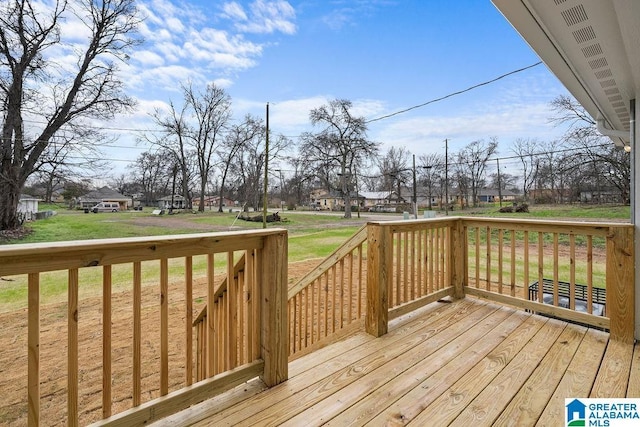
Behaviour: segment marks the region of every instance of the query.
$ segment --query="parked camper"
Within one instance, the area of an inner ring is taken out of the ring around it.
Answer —
[[[119,210],[119,205],[118,203],[110,202],[101,202],[96,205],[92,208],[92,212],[94,213],[103,212],[118,212]]]

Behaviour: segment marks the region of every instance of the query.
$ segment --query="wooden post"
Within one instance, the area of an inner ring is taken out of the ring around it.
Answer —
[[[288,360],[289,346],[287,300],[287,265],[288,259],[287,234],[285,230],[280,234],[265,236],[264,245],[261,251],[260,295],[261,329],[261,353],[264,364],[264,371],[261,378],[267,386],[271,387],[288,380]]]
[[[78,416],[79,415],[78,408],[79,397],[78,390],[78,358],[79,354],[78,339],[78,303],[79,281],[79,272],[77,268],[68,270],[68,335],[67,354],[68,358],[67,373],[67,400],[68,414],[67,425],[73,427],[79,425]]]
[[[376,337],[380,337],[388,332],[388,283],[391,278],[390,273],[392,268],[393,258],[393,239],[390,227],[379,224],[368,224],[368,231],[367,281],[367,309],[365,321],[366,332]]]
[[[40,423],[40,332],[40,296],[39,273],[30,273],[28,276],[28,392],[28,426],[38,426]]]
[[[460,299],[465,297],[464,288],[467,282],[468,272],[468,258],[467,247],[466,230],[462,220],[458,219],[451,227],[451,236],[449,252],[450,273],[449,282],[454,288],[454,298]],[[476,239],[478,238],[478,233],[476,233]],[[476,272],[478,269],[478,265],[476,265]],[[491,239],[488,235],[486,239]],[[476,241],[476,248],[478,246]]]
[[[610,338],[632,344],[634,340],[635,291],[634,274],[634,236],[632,226],[626,227],[610,227],[607,239],[606,289],[606,309],[610,322]]]

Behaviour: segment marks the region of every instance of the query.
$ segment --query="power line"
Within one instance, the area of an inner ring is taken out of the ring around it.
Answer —
[[[489,80],[476,84],[465,89],[450,93],[441,97],[391,113],[378,117],[367,120],[365,120],[365,124],[380,121],[441,101],[453,97],[493,83],[512,75],[517,74],[543,64],[540,60],[539,62],[511,71]],[[85,125],[86,128],[97,130],[103,130],[127,132],[150,132],[171,133],[163,128],[155,129],[113,127],[101,126]],[[25,119],[25,122],[45,125],[48,123],[40,121]],[[294,136],[285,136],[289,138],[298,138],[302,135],[296,135]]]
[[[454,92],[449,94],[414,106],[372,119],[365,121],[365,123],[369,123],[386,119],[429,105],[470,91],[475,89],[495,82],[514,74],[519,73],[542,64],[540,60],[539,62],[504,74],[490,80],[480,83],[459,91]]]

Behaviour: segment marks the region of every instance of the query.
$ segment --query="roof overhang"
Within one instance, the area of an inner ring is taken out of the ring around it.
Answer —
[[[635,100],[640,87],[640,1],[636,0],[491,0],[494,4],[534,50],[576,99],[596,121],[600,119],[604,128],[614,130],[610,135],[616,144],[620,146],[628,144],[631,118],[631,100]]]

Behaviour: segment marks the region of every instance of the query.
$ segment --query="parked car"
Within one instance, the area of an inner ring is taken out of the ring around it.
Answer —
[[[92,208],[92,212],[94,213],[103,212],[118,212],[119,210],[119,205],[118,203],[106,202],[101,202],[96,205]]]

